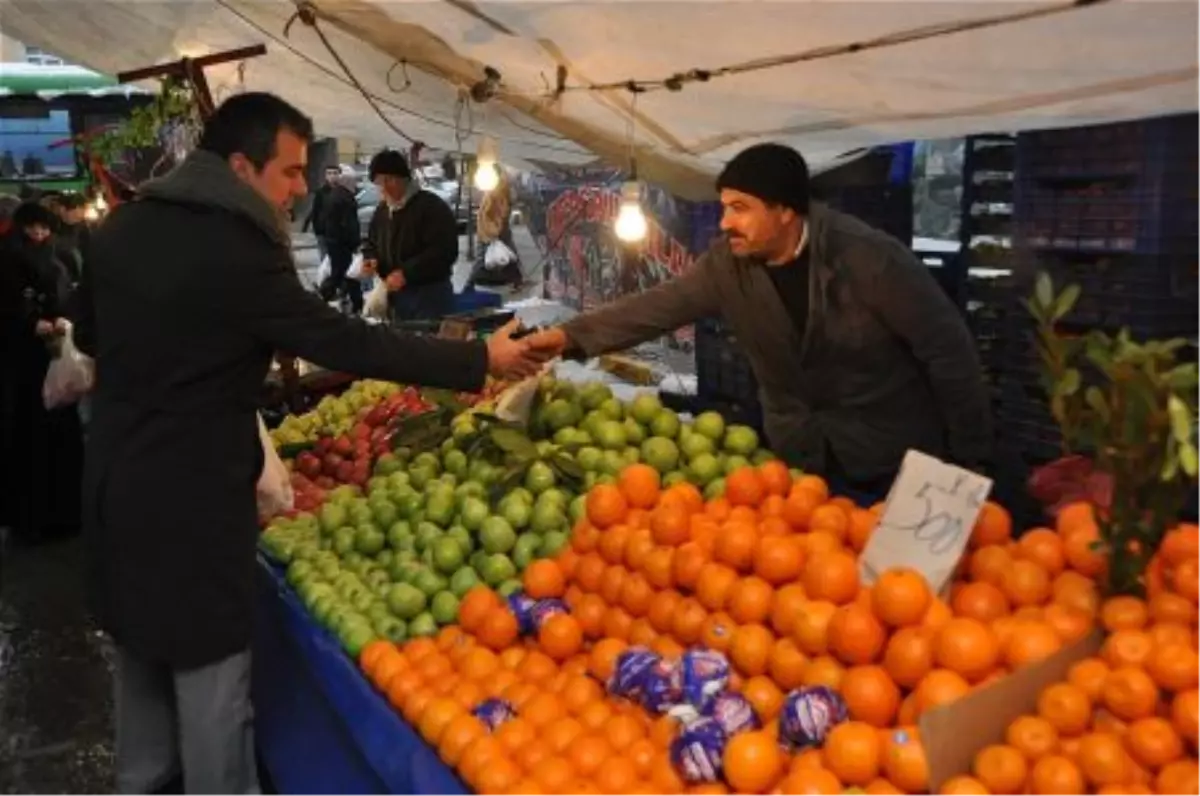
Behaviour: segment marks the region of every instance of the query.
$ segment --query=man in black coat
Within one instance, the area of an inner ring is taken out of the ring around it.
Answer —
[[[330,275],[320,287],[322,297],[328,302],[336,294],[346,293],[355,314],[360,314],[363,307],[362,287],[360,281],[346,276],[361,242],[361,235],[354,192],[354,174],[342,173],[334,180],[328,194],[321,205],[321,223],[324,234],[325,249],[330,261]]]
[[[721,316],[744,350],[757,379],[770,447],[792,465],[824,475],[838,492],[867,504],[884,498],[908,449],[917,449],[970,468],[985,465],[991,456],[991,415],[978,354],[962,316],[907,245],[852,217],[810,200],[808,167],[800,153],[780,144],[759,144],[736,155],[718,177],[724,235],[685,274],[539,334],[539,343],[560,346],[570,354],[590,357],[636,345],[707,317]]]
[[[386,282],[393,318],[397,321],[440,318],[450,313],[453,307],[452,271],[458,256],[457,222],[450,206],[434,193],[421,189],[413,178],[407,161],[400,152],[386,150],[374,156],[369,167],[369,178],[378,186],[383,199],[372,217],[363,249],[366,269],[375,271]]]
[[[315,192],[310,210],[302,226],[302,232],[307,232],[311,227],[317,243],[319,259],[323,260],[328,253],[328,248],[325,224],[325,207],[340,175],[340,169],[336,164],[325,167],[324,174],[324,182]]]
[[[256,484],[264,459],[256,422],[257,402],[274,352],[290,353],[324,366],[376,378],[462,390],[480,390],[488,373],[516,376],[535,372],[542,359],[533,348],[504,332],[485,343],[412,338],[338,313],[300,285],[284,221],[290,202],[303,195],[306,148],[312,136],[312,122],[277,96],[249,93],[230,98],[207,120],[198,149],[167,177],[143,185],[137,201],[118,207],[94,233],[77,335],[81,349],[95,357],[97,377],[83,488],[90,575],[99,620],[116,643],[117,787],[123,792],[152,792],[181,771],[187,792],[247,793],[257,790],[249,706],[249,663],[257,538]]]

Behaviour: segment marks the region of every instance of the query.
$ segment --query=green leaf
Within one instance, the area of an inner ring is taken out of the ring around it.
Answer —
[[[1066,406],[1063,396],[1056,394],[1051,399],[1051,411],[1055,420],[1061,425],[1066,422]]]
[[[1173,394],[1168,397],[1168,413],[1172,434],[1177,441],[1182,444],[1190,442],[1192,435],[1192,420],[1191,413],[1187,405],[1177,396]]]
[[[560,452],[552,454],[549,458],[549,463],[560,475],[564,475],[574,479],[584,479],[585,473],[583,469],[574,458]]]
[[[1104,423],[1108,423],[1111,418],[1111,411],[1103,393],[1097,386],[1089,386],[1085,392],[1085,400],[1088,404]]]
[[[520,485],[528,468],[528,463],[511,466],[500,478],[493,486],[490,491],[489,496],[493,504],[500,499],[506,494]]]
[[[1082,290],[1078,284],[1071,284],[1064,289],[1059,295],[1055,301],[1053,315],[1054,320],[1060,320],[1064,317],[1073,309],[1079,298]]]
[[[1200,470],[1200,462],[1198,459],[1197,449],[1189,442],[1179,444],[1178,459],[1180,466],[1189,477],[1195,478]]]
[[[537,446],[523,433],[513,428],[497,427],[490,430],[491,440],[497,447],[506,453],[523,460],[531,460],[538,457]]]
[[[1162,467],[1160,471],[1160,480],[1167,481],[1174,479],[1178,472],[1180,461],[1178,455],[1169,455],[1164,458]]]
[[[1052,279],[1047,272],[1043,271],[1038,274],[1035,285],[1034,300],[1036,304],[1042,312],[1042,317],[1048,317],[1048,314],[1054,305],[1054,291]]]
[[[1044,316],[1040,307],[1035,302],[1030,299],[1021,299],[1021,302],[1027,311],[1039,324],[1044,322]]]
[[[1177,392],[1190,392],[1195,389],[1200,378],[1200,374],[1195,363],[1184,363],[1173,368],[1166,373],[1164,379],[1168,387]]]
[[[1081,376],[1079,371],[1073,367],[1064,372],[1060,380],[1056,386],[1056,394],[1059,396],[1069,397],[1077,393],[1081,385]]]

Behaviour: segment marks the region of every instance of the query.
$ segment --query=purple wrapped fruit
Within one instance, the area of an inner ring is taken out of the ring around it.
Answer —
[[[700,718],[683,726],[670,746],[670,757],[672,764],[681,778],[689,784],[711,783],[720,780],[722,762],[727,736],[716,721],[710,718]]]
[[[608,692],[615,696],[620,696],[635,700],[640,698],[644,690],[648,673],[661,659],[657,654],[643,647],[630,647],[619,654],[615,662],[613,673],[607,684]]]
[[[639,701],[646,710],[653,713],[665,713],[672,707],[680,702],[682,692],[681,685],[680,668],[677,662],[659,658],[644,674],[640,690]]]
[[[726,690],[730,675],[730,665],[727,659],[722,653],[705,649],[691,649],[684,653],[680,662],[682,696],[685,701],[701,712],[708,712],[715,698]]]
[[[537,602],[522,592],[515,592],[507,598],[508,605],[517,619],[520,633],[525,636],[535,633],[537,629],[534,617],[534,612]]]
[[[533,632],[540,630],[541,626],[552,616],[559,614],[565,614],[569,613],[569,609],[565,602],[561,600],[553,598],[548,598],[536,601],[531,610],[531,616],[533,628]]]
[[[515,708],[509,702],[499,699],[486,699],[475,706],[471,713],[477,718],[493,733],[500,725],[516,716]]]
[[[787,695],[780,718],[780,741],[793,751],[822,744],[832,728],[848,718],[847,706],[840,695],[826,685],[796,689]]]
[[[762,725],[761,721],[750,702],[740,694],[732,692],[726,692],[716,697],[706,715],[710,717],[720,725],[727,736],[731,737],[738,732],[760,729]]]

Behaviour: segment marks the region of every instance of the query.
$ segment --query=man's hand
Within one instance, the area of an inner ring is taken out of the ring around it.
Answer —
[[[385,279],[386,286],[389,292],[395,292],[401,290],[405,286],[406,282],[403,272],[399,270],[390,272]]]
[[[537,332],[526,337],[524,339],[533,350],[550,358],[560,356],[569,344],[569,340],[565,332],[560,328],[556,327]]]
[[[35,329],[36,335],[43,338],[52,336],[55,332],[55,326],[51,321],[40,319],[36,322]]]
[[[498,330],[490,337],[487,344],[488,354],[488,372],[496,378],[512,380],[524,378],[535,374],[540,371],[543,365],[558,354],[552,347],[532,344],[531,340],[539,335],[534,335],[518,340],[511,340],[512,333],[517,330],[519,322],[515,318]]]
[[[376,274],[378,269],[378,261],[373,258],[363,260],[362,267],[362,272],[364,276]]]

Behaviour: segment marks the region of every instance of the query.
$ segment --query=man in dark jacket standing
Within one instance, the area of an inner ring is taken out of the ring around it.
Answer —
[[[374,156],[369,167],[369,178],[378,186],[383,199],[373,215],[363,247],[366,269],[375,271],[386,282],[394,320],[436,319],[449,314],[453,307],[452,271],[458,256],[458,234],[454,213],[445,201],[431,192],[422,190],[413,179],[408,163],[400,152],[386,150]]]
[[[775,143],[750,147],[728,163],[716,182],[724,208],[721,226],[725,236],[680,277],[539,334],[539,344],[556,346],[578,355],[593,356],[639,344],[706,317],[721,315],[742,345],[758,381],[769,443],[788,463],[826,476],[836,490],[862,500],[876,500],[885,495],[907,449],[914,448],[968,467],[982,465],[990,456],[990,412],[978,355],[961,315],[906,245],[852,217],[810,201],[808,168],[800,153]]]
[[[478,391],[488,374],[531,374],[543,359],[527,342],[511,340],[510,329],[486,342],[459,343],[407,337],[338,313],[302,287],[296,273],[285,223],[287,206],[305,193],[304,170],[312,123],[296,109],[271,94],[245,93],[229,99],[207,120],[198,148],[169,176],[143,185],[138,200],[118,207],[93,234],[77,337],[81,348],[96,358],[97,379],[83,488],[90,575],[99,619],[116,643],[117,786],[121,792],[151,793],[181,771],[186,792],[248,793],[257,791],[248,689],[257,528],[256,485],[264,458],[256,423],[257,401],[274,352],[287,352],[324,366],[380,379]]]
[[[361,235],[354,192],[354,173],[341,173],[334,182],[321,207],[321,221],[327,255],[330,260],[330,276],[321,287],[322,297],[328,302],[335,295],[343,293],[348,296],[353,311],[356,315],[361,313],[363,306],[362,288],[358,279],[347,278],[346,274],[361,243]]]
[[[309,213],[302,226],[302,232],[306,232],[311,228],[316,239],[319,260],[323,260],[328,254],[328,244],[326,236],[325,219],[325,207],[340,175],[340,168],[336,164],[325,167],[324,174],[324,182],[315,192]]]

